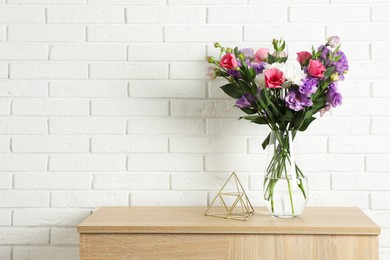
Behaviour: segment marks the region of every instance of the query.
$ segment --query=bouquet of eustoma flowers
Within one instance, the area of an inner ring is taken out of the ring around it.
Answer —
[[[219,77],[225,78],[228,82],[220,88],[228,95],[236,100],[235,106],[248,115],[240,117],[256,124],[264,124],[270,126],[271,132],[264,141],[262,145],[264,149],[269,144],[275,143],[272,139],[273,134],[278,144],[274,149],[273,156],[266,169],[266,178],[264,182],[264,199],[270,203],[272,211],[274,211],[274,189],[277,182],[283,175],[288,179],[288,174],[296,181],[302,195],[306,198],[305,188],[302,182],[303,173],[293,160],[290,146],[298,131],[305,131],[315,119],[314,115],[319,111],[321,115],[342,103],[342,97],[337,88],[337,82],[344,79],[344,75],[348,70],[348,62],[344,53],[340,50],[339,37],[335,36],[329,38],[325,44],[311,50],[298,52],[296,61],[289,61],[285,50],[286,44],[284,40],[272,40],[274,50],[271,54],[267,48],[261,48],[255,52],[252,48],[237,49],[226,48],[217,43],[213,45],[221,50],[219,60],[208,56],[208,62],[214,65],[209,70],[209,76],[213,79]],[[293,172],[289,174],[286,165],[293,163]],[[294,209],[292,196],[290,188],[290,198],[292,214],[294,214]]]

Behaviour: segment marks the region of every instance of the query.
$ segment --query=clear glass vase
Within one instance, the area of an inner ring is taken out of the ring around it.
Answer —
[[[277,217],[288,218],[299,216],[305,209],[308,197],[308,185],[307,178],[305,177],[295,161],[294,146],[295,131],[271,131],[267,149],[267,162],[264,177],[263,190],[265,203],[270,213]]]

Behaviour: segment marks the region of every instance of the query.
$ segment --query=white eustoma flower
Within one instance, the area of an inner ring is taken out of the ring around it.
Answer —
[[[306,77],[306,75],[297,62],[292,62],[294,63],[280,63],[266,64],[265,67],[265,71],[271,68],[275,68],[283,72],[283,77],[286,78],[287,83],[286,81],[283,85],[283,87],[288,87],[292,84],[300,85],[301,84],[301,80]]]

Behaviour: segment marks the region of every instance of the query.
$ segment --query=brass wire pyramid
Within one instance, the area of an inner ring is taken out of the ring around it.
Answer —
[[[254,214],[254,210],[249,200],[239,179],[234,171],[227,180],[221,189],[215,197],[205,212],[205,216],[211,216],[228,219],[233,219],[246,221]],[[229,183],[233,183],[237,190],[235,191],[225,191],[226,187]]]

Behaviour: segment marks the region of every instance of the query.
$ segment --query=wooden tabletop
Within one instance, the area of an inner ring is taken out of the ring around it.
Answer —
[[[220,233],[255,234],[326,234],[349,235],[376,235],[380,234],[380,228],[358,208],[311,208],[307,208],[301,216],[291,219],[282,219],[273,217],[267,212],[265,208],[255,208],[255,214],[247,221],[241,221],[229,219],[224,219],[208,216],[204,216],[205,207],[103,207],[95,212],[81,223],[78,227],[78,232],[83,233],[189,233],[216,234]]]

